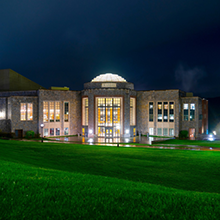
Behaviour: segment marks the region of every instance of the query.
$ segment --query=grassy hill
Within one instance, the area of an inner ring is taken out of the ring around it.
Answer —
[[[123,148],[100,146],[45,143],[10,141],[0,140],[0,219],[118,219],[219,219],[220,213],[220,177],[219,173],[220,167],[220,152],[202,151],[167,150],[135,148]]]

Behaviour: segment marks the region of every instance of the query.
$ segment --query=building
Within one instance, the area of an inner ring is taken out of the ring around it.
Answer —
[[[180,130],[188,130],[191,138],[208,132],[208,101],[192,94],[181,91],[177,89],[167,90],[160,90],[138,91],[134,90],[134,84],[115,74],[108,73],[99,75],[90,82],[84,84],[84,90],[80,91],[71,91],[66,87],[53,87],[46,89],[30,80],[11,70],[6,70],[0,70],[0,78],[2,79],[0,83],[0,128],[2,132],[15,132],[17,136],[24,135],[27,131],[32,130],[36,133],[43,133],[44,136],[55,136],[80,134],[86,137],[115,138],[136,136],[137,132],[143,134],[170,136],[178,136]],[[44,124],[43,131],[40,125]]]

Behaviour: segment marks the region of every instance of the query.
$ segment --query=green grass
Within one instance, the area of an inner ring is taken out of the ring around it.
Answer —
[[[202,151],[169,150],[115,147],[69,144],[25,142],[0,140],[0,219],[121,219],[219,219],[220,213],[220,152]]]
[[[195,145],[199,146],[214,147],[220,147],[220,141],[215,141],[199,140],[185,140],[173,139],[169,139],[171,140],[167,140],[158,142],[158,144],[166,144],[183,145]]]

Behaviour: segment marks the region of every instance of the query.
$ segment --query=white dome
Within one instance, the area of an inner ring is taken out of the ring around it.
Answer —
[[[94,78],[91,82],[127,82],[125,79],[120,76],[116,74],[108,73],[104,74],[102,74]]]

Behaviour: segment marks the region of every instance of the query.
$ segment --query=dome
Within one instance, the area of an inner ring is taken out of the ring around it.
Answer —
[[[120,76],[116,74],[108,73],[104,74],[101,74],[93,79],[91,82],[127,82],[125,79]]]

